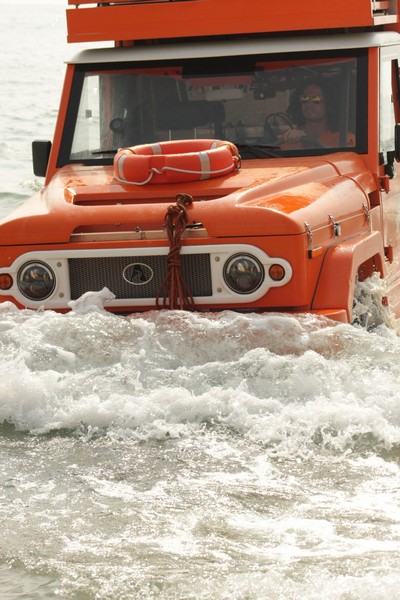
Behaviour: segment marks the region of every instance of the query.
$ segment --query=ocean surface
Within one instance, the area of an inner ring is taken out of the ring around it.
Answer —
[[[383,324],[370,331],[309,316],[214,314],[163,311],[121,318],[105,313],[98,295],[91,304],[65,315],[48,312],[18,311],[8,304],[0,307],[0,600],[107,600],[157,599],[174,600],[388,600],[400,597],[400,324],[387,315]],[[1,77],[0,98],[0,215],[5,215],[43,184],[31,172],[31,140],[52,138],[64,73],[63,60],[77,49],[67,48],[63,0],[42,3],[0,0]]]

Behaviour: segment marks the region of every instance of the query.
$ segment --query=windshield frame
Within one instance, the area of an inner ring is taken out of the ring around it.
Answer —
[[[162,60],[114,62],[83,64],[76,64],[57,163],[57,168],[67,164],[102,165],[112,165],[113,161],[112,151],[106,157],[104,152],[93,158],[71,158],[71,154],[77,117],[86,73],[91,74],[101,72],[116,73],[132,70],[166,69],[180,66],[184,76],[201,77],[218,74],[228,76],[235,73],[245,75],[254,72],[255,63],[263,63],[278,65],[314,61],[320,63],[335,59],[344,60],[353,58],[357,60],[356,91],[355,146],[350,148],[341,147],[294,149],[271,148],[271,152],[266,148],[259,153],[259,158],[269,156],[275,157],[318,156],[333,152],[348,150],[363,154],[368,153],[368,49],[351,48],[344,50],[333,50],[289,53],[285,54],[259,54],[228,57],[206,57]],[[241,152],[242,159],[258,157],[253,148],[251,153]],[[159,140],[149,139],[148,144]]]

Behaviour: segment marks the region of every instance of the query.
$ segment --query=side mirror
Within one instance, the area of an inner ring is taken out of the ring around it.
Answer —
[[[46,175],[49,158],[52,145],[50,141],[44,140],[36,140],[32,142],[33,173],[37,176],[41,177],[45,177]]]

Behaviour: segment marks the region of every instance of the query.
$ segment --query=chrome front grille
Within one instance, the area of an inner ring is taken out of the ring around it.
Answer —
[[[104,286],[114,293],[117,299],[135,300],[156,298],[163,281],[167,274],[167,255],[154,255],[150,256],[122,256],[106,257],[68,258],[71,300],[75,300],[88,291],[100,291]],[[212,288],[210,258],[210,254],[183,254],[181,258],[182,275],[194,297],[203,297],[212,296]]]

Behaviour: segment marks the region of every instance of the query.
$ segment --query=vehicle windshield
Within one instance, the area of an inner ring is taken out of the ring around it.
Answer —
[[[366,151],[367,137],[367,68],[366,55],[360,52],[350,54],[330,52],[281,57],[232,57],[228,59],[192,59],[169,64],[155,63],[151,64],[121,63],[88,67],[78,66],[65,127],[59,163],[82,162],[87,164],[111,162],[113,155],[119,148],[168,140],[211,138],[229,140],[239,146],[242,158],[320,154],[340,150]]]

